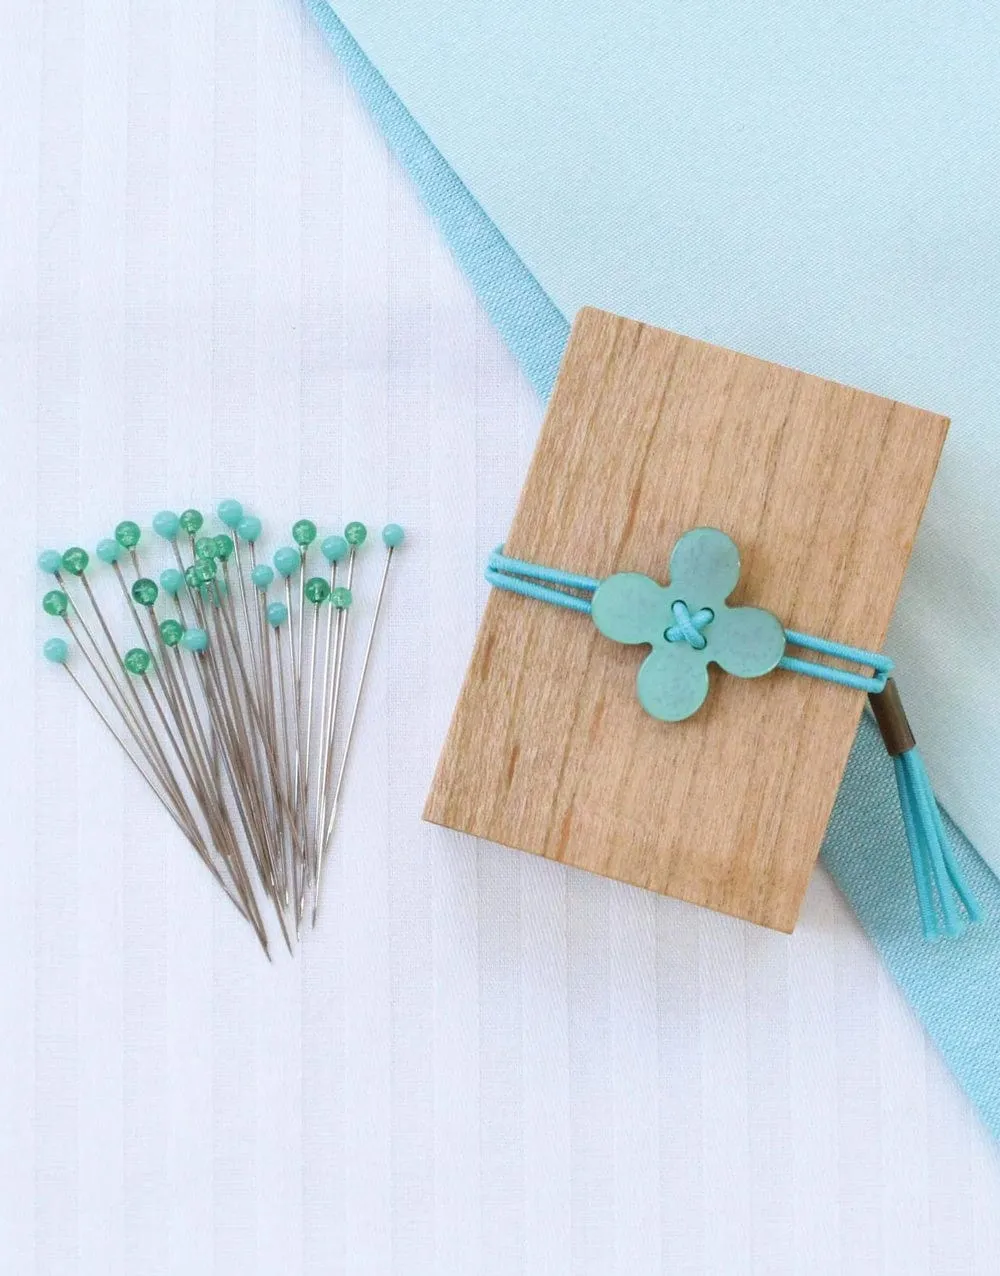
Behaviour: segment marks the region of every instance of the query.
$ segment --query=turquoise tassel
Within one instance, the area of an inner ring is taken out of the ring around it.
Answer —
[[[981,920],[981,911],[963,875],[950,845],[919,749],[915,747],[893,758],[903,817],[912,863],[924,935],[929,940],[960,935],[968,923]],[[961,916],[951,892],[957,896],[965,915]]]
[[[888,751],[893,760],[902,814],[912,865],[919,909],[924,935],[927,940],[959,936],[968,924],[981,920],[981,911],[966,881],[949,842],[938,805],[932,790],[922,758],[916,746],[893,680],[889,679],[883,692],[871,695],[869,699]]]

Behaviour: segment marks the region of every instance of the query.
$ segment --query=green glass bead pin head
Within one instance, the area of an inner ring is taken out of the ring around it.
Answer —
[[[308,519],[303,518],[296,521],[292,528],[292,538],[301,549],[305,549],[315,541],[317,534],[317,528],[315,523]]]
[[[304,587],[305,596],[312,604],[321,605],[330,597],[331,590],[327,581],[319,576],[308,579]]]
[[[205,588],[214,580],[216,573],[216,560],[199,559],[196,563],[192,564],[185,569],[184,578],[190,590],[196,592]]]
[[[180,642],[184,632],[184,627],[176,620],[171,618],[165,620],[160,623],[159,630],[161,638],[165,646],[170,647],[176,647]]]
[[[128,672],[135,676],[140,677],[146,674],[150,667],[152,660],[150,653],[143,648],[136,647],[126,652],[123,658],[123,663]]]
[[[63,617],[68,613],[69,601],[67,594],[60,590],[53,590],[46,593],[42,600],[42,608],[48,615],[56,617]]]
[[[82,547],[71,547],[62,554],[61,563],[63,569],[73,575],[79,577],[83,575],[89,563],[89,555]]]
[[[356,521],[352,521],[347,524],[344,530],[344,537],[350,547],[355,550],[359,548],[364,544],[367,537],[367,528],[362,522]]]
[[[223,533],[214,537],[214,544],[215,556],[219,561],[223,563],[227,562],[234,552],[235,548],[235,541],[227,534]]]
[[[133,583],[131,590],[131,595],[138,604],[145,607],[152,607],[156,602],[159,591],[158,587],[153,580],[146,578],[140,578]]]
[[[338,586],[330,593],[330,600],[334,608],[338,610],[345,611],[352,605],[353,599],[351,590],[343,586]]]
[[[138,524],[132,520],[123,520],[115,527],[114,538],[123,551],[129,555],[137,575],[140,574],[139,562],[137,554],[137,547],[141,538],[141,530]],[[115,563],[116,572],[122,571]]]
[[[116,526],[114,534],[115,539],[122,548],[128,551],[133,550],[139,543],[141,536],[141,530],[136,522],[129,520],[123,520]]]
[[[204,522],[204,518],[202,514],[198,509],[190,508],[183,511],[179,517],[179,521],[181,529],[190,536],[195,536],[202,528]]]

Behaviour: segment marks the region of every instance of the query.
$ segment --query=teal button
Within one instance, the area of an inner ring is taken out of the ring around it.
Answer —
[[[785,650],[785,630],[775,615],[757,607],[729,607],[725,601],[739,583],[740,563],[738,547],[724,532],[710,528],[698,528],[686,533],[675,545],[670,561],[670,585],[662,586],[641,573],[619,573],[602,582],[594,593],[591,613],[596,627],[608,638],[626,644],[648,644],[653,648],[637,674],[637,693],[641,704],[654,718],[677,722],[692,715],[702,706],[709,689],[708,664],[714,663],[732,675],[746,679],[765,675],[777,666]]]

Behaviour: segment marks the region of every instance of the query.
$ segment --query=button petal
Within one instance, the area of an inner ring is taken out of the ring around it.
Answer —
[[[670,557],[670,585],[673,596],[682,598],[692,610],[698,607],[718,607],[737,586],[740,572],[739,549],[729,536],[714,528],[700,527],[687,532],[677,542]]]
[[[656,643],[661,642],[664,631],[672,621],[668,591],[646,576],[638,573],[619,573],[608,578],[599,585],[593,596],[591,608],[592,619],[602,634],[615,641],[625,644]]]
[[[664,721],[680,721],[690,716],[700,708],[709,692],[709,678],[704,653],[694,650],[686,644],[680,643],[662,646],[653,650],[643,663],[637,675],[637,692],[640,703],[651,716]]]
[[[779,620],[771,612],[755,607],[723,608],[718,612],[707,632],[708,642],[705,653],[709,660],[716,663],[729,674],[743,678],[751,678],[764,675],[776,667],[784,653],[786,643],[785,632]]]

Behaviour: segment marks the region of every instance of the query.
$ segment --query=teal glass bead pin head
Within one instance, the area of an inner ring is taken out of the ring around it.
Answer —
[[[393,523],[389,523],[382,528],[382,536],[383,544],[389,549],[394,549],[400,546],[403,542],[405,535],[404,530],[399,524]]]
[[[168,595],[175,597],[183,587],[185,582],[184,575],[178,568],[166,568],[160,575],[159,582],[161,587]]]
[[[222,500],[217,509],[218,517],[223,524],[231,529],[236,529],[244,518],[243,508],[240,502],[232,499]]]
[[[104,538],[97,543],[95,550],[97,558],[108,565],[112,565],[118,561],[122,553],[122,548],[117,540],[112,538]]]
[[[783,656],[786,641],[783,626],[773,614],[757,607],[727,607],[726,600],[738,583],[740,568],[739,549],[725,533],[712,528],[697,528],[680,537],[670,558],[670,585],[661,586],[642,573],[617,573],[601,583],[594,593],[591,612],[595,625],[608,639],[627,644],[648,644],[653,648],[637,674],[637,695],[645,711],[664,721],[681,721],[699,710],[709,690],[708,664],[714,663],[735,677],[752,678],[772,672]]]
[[[274,601],[268,605],[266,614],[268,622],[271,626],[277,629],[287,621],[288,617],[288,610],[285,604],[279,601]]]
[[[209,642],[208,634],[204,628],[192,627],[184,631],[180,638],[180,646],[191,653],[201,653],[207,649]]]
[[[39,568],[43,573],[55,575],[62,569],[62,556],[58,551],[52,550],[41,551],[38,557],[37,563]]]
[[[301,556],[299,551],[290,547],[284,547],[277,550],[273,556],[274,569],[283,577],[288,577],[298,570],[301,563]]]
[[[245,542],[252,543],[259,539],[262,532],[262,522],[257,516],[247,515],[237,525],[236,530],[238,537]]]
[[[250,574],[252,582],[257,589],[263,592],[267,590],[273,582],[275,573],[271,567],[266,564],[259,564],[253,568]]]
[[[174,512],[170,510],[162,510],[154,515],[152,521],[153,530],[165,540],[172,541],[176,539],[181,526],[180,517]]]
[[[337,535],[326,536],[321,543],[321,550],[327,561],[331,564],[341,561],[346,557],[349,551],[348,543],[344,537]]]
[[[67,661],[69,649],[68,644],[63,638],[54,637],[47,640],[43,646],[43,653],[45,658],[52,663],[63,664]]]

